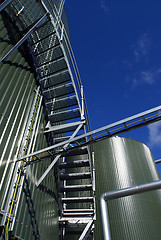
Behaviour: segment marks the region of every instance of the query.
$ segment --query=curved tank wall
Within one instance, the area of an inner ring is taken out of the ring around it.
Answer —
[[[16,182],[16,164],[13,160],[17,159],[22,150],[21,147],[24,140],[25,132],[30,114],[35,96],[35,89],[37,89],[36,79],[27,55],[24,48],[19,48],[4,64],[0,63],[0,114],[1,112],[0,121],[1,122],[0,135],[1,144],[0,151],[0,213],[4,213],[8,206],[7,201],[11,199],[10,193],[12,184]],[[51,161],[51,159],[47,159],[47,161],[35,164],[27,168],[21,196],[12,235],[16,235],[26,240],[39,239],[53,239],[53,234],[55,239],[59,239],[58,212],[58,206],[57,191],[54,177],[52,172],[45,178],[41,185],[37,188],[35,183],[37,179],[39,179]],[[12,47],[17,36],[15,27],[6,14],[2,13],[0,16],[0,35],[1,39],[0,44],[0,52],[3,56]],[[46,124],[43,112],[43,106],[41,106],[39,112],[39,118],[36,125],[33,140],[32,150],[36,150],[48,146],[47,140],[43,132],[44,127]],[[0,225],[2,225],[3,214],[0,214]],[[0,239],[4,239],[4,232],[2,232]]]
[[[98,205],[98,199],[101,193],[128,187],[153,181],[160,179],[150,149],[144,144],[135,140],[117,137],[113,137],[93,144],[95,156],[96,182],[96,193],[97,213],[97,217],[95,233],[95,239],[100,239],[101,233]],[[160,226],[161,222],[161,190],[149,192],[110,201],[108,201],[108,206],[112,240],[121,240],[119,239],[130,240],[138,239],[145,240],[150,240],[152,239],[159,240],[161,236],[161,230]]]

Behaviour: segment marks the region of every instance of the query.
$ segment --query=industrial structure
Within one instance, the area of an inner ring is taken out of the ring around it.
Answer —
[[[91,131],[86,103],[83,88],[75,58],[70,43],[70,36],[67,18],[64,8],[64,0],[5,0],[0,3],[0,102],[1,116],[0,120],[1,126],[0,131],[1,135],[0,160],[0,239],[23,239],[27,240],[36,239],[58,239],[62,240],[75,239],[102,239],[100,222],[99,218],[98,201],[100,195],[105,192],[159,180],[159,176],[150,149],[143,144],[131,139],[113,137],[119,134],[161,120],[161,106],[152,109],[93,131]],[[111,212],[110,221],[112,239],[140,239],[157,239],[161,237],[160,224],[161,219],[156,212],[161,212],[160,202],[161,198],[160,192],[154,192],[138,196],[130,197],[116,201],[110,205]],[[160,182],[151,187],[145,189],[149,190],[160,188]],[[106,193],[101,200],[106,199]]]

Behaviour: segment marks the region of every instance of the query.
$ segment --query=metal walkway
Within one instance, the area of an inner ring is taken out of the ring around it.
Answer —
[[[151,109],[124,119],[108,125],[75,137],[72,139],[67,140],[63,142],[55,144],[49,147],[42,149],[31,154],[26,155],[19,159],[16,160],[18,161],[26,159],[26,164],[28,163],[27,162],[30,158],[30,163],[43,160],[43,159],[52,154],[57,155],[61,153],[62,155],[68,153],[66,152],[78,151],[79,148],[89,145],[93,142],[102,140],[103,138],[107,138],[136,129],[161,120],[161,105],[159,106]],[[68,148],[64,149],[64,145],[65,145],[68,144]],[[59,146],[59,150],[55,151],[56,150]],[[83,140],[86,139],[86,141]]]

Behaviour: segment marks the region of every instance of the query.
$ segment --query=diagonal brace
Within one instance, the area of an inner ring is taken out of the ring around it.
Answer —
[[[0,60],[0,62],[5,61],[21,46],[26,39],[27,41],[27,39],[38,27],[43,21],[44,23],[44,20],[46,20],[48,14],[47,13],[39,20],[38,21],[28,32],[27,32],[11,50]]]
[[[61,156],[61,154],[60,154],[58,155],[57,155],[53,161],[46,170],[37,182],[36,186],[37,184],[37,188],[40,184],[50,171]],[[70,139],[74,138],[75,134],[76,135],[83,125],[83,124],[84,123],[80,124],[70,138]],[[65,144],[63,148],[65,148],[63,149],[67,148],[67,146],[71,143],[66,143],[68,144]]]
[[[91,230],[93,224],[93,220],[90,220],[84,229],[79,239],[77,240],[85,240],[88,236]]]
[[[0,12],[12,2],[14,0],[5,0],[0,6]]]

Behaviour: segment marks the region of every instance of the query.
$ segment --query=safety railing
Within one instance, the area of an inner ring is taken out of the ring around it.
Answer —
[[[29,158],[31,162],[38,161],[42,160],[48,156],[54,156],[67,151],[73,148],[82,147],[86,145],[88,145],[96,141],[99,141],[104,138],[108,138],[112,136],[132,130],[140,127],[145,126],[154,122],[161,120],[161,106],[157,106],[159,107],[153,108],[151,109],[124,119],[97,129],[75,137],[71,139],[53,145],[35,152],[36,153],[29,154],[20,158],[21,159],[17,159],[17,161],[24,159],[25,158],[27,162]],[[68,143],[68,146],[65,150],[63,146]],[[55,150],[59,148],[59,150]],[[85,140],[86,137],[86,142]]]

